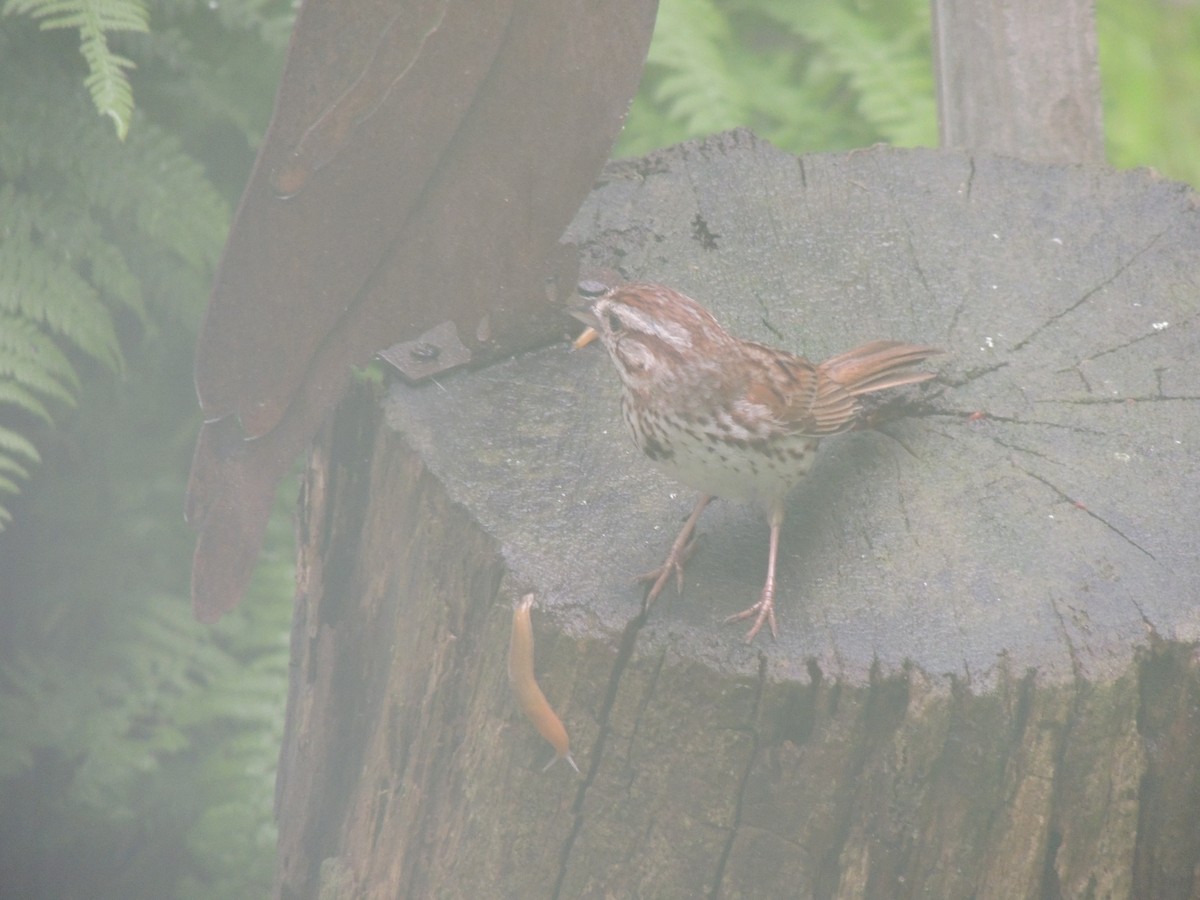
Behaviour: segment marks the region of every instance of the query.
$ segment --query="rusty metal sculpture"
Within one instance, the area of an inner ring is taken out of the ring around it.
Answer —
[[[187,499],[187,519],[200,529],[193,567],[193,606],[198,619],[211,622],[238,604],[253,568],[278,482],[341,396],[353,367],[401,340],[430,346],[413,371],[427,374],[455,361],[479,362],[541,341],[560,327],[552,302],[574,283],[575,258],[557,240],[590,188],[619,131],[641,72],[657,5],[655,0],[502,0],[482,5],[463,0],[419,0],[413,3],[314,0],[301,7],[271,124],[233,224],[197,348],[196,386],[205,421],[197,442]]]

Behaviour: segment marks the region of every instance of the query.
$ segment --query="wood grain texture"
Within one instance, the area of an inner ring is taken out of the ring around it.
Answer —
[[[1058,0],[1052,4],[1036,0],[934,0],[931,4],[936,88],[938,100],[940,142],[943,147],[1006,155],[1046,163],[1105,162],[1102,100],[1096,35],[1094,0]]]
[[[740,629],[719,624],[758,592],[766,532],[755,510],[713,504],[679,598],[667,593],[643,621],[631,576],[657,563],[691,502],[637,456],[619,420],[616,378],[599,352],[552,346],[423,388],[394,387],[382,414],[368,395],[347,404],[316,447],[306,479],[294,674],[280,784],[280,896],[460,896],[915,897],[1194,896],[1200,855],[1195,747],[1200,738],[1197,594],[1200,364],[1200,216],[1190,191],[1142,173],[1041,166],[951,152],[874,150],[794,159],[738,131],[610,168],[571,228],[586,263],[674,285],[707,303],[730,330],[819,358],[879,336],[946,346],[940,392],[916,393],[916,413],[888,430],[829,439],[809,483],[794,494],[780,550],[779,641],[742,645]],[[583,779],[561,766],[542,776],[546,747],[523,720],[504,677],[512,601],[527,589],[539,592],[537,678],[568,729]]]
[[[1195,537],[1200,528],[1200,462],[1195,454],[1200,375],[1200,321],[1195,300],[1200,221],[1189,189],[1136,173],[1035,165],[950,152],[875,150],[795,159],[741,132],[682,147],[657,159],[663,171],[647,177],[633,165],[614,170],[583,209],[572,233],[595,265],[619,260],[628,276],[670,283],[711,308],[729,331],[819,359],[879,336],[930,344],[948,351],[934,363],[940,378],[909,393],[922,406],[883,433],[857,433],[824,440],[814,471],[791,497],[781,548],[778,604],[781,639],[766,656],[772,677],[804,679],[808,659],[830,674],[863,682],[874,664],[893,672],[905,664],[984,683],[1000,659],[1058,677],[1105,677],[1122,671],[1150,632],[1189,641],[1200,627],[1188,598],[1200,594]],[[604,354],[559,345],[437,387],[396,391],[392,413],[449,488],[500,541],[513,572],[545,593],[546,606],[620,630],[636,594],[628,578],[657,564],[695,497],[646,465],[622,429],[617,378]],[[711,664],[748,675],[760,652],[731,649],[717,623],[755,597],[767,546],[755,509],[716,502],[699,523],[704,545],[689,564],[684,597],[657,604],[645,637],[660,643],[686,641]],[[707,250],[694,236],[699,221],[716,242]],[[463,421],[487,435],[484,452]]]

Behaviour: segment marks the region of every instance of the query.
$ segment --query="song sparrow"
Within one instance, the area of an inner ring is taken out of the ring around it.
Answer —
[[[816,364],[803,358],[728,334],[710,313],[689,297],[660,284],[636,283],[608,289],[591,298],[574,315],[594,328],[617,368],[623,387],[621,410],[634,441],[657,466],[672,477],[702,493],[661,567],[638,577],[651,585],[645,600],[645,608],[660,594],[672,573],[681,592],[683,565],[691,551],[691,537],[702,511],[713,496],[757,503],[765,509],[770,528],[767,576],[758,602],[725,621],[756,617],[745,639],[751,641],[766,621],[777,635],[774,607],[776,559],[786,495],[811,469],[819,439],[854,428],[862,410],[857,398],[866,393],[929,380],[935,374],[910,368],[941,351],[934,348],[893,341],[874,341]]]

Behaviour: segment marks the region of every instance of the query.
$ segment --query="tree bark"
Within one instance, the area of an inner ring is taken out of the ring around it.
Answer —
[[[908,418],[825,442],[814,473],[791,497],[779,552],[779,640],[742,644],[743,629],[720,623],[756,597],[765,569],[767,528],[756,511],[718,502],[706,513],[681,597],[668,591],[643,618],[632,576],[658,564],[694,497],[660,477],[631,445],[619,417],[617,378],[604,354],[556,345],[420,387],[392,385],[382,410],[366,388],[343,406],[314,449],[305,480],[293,680],[280,774],[279,896],[722,897],[1191,897],[1199,890],[1200,667],[1197,663],[1200,507],[1200,390],[1200,214],[1189,189],[1139,173],[1040,165],[950,151],[867,150],[795,159],[739,130],[610,167],[569,230],[588,266],[677,287],[703,303],[732,331],[820,359],[875,337],[937,344],[947,350],[937,382],[908,392]],[[569,730],[581,778],[562,765],[541,773],[552,752],[520,716],[504,675],[512,604],[528,589],[539,594],[534,614],[538,679]]]
[[[1102,103],[1093,0],[931,0],[932,28],[941,146],[1007,155],[1046,163],[1103,162],[1105,158]]]

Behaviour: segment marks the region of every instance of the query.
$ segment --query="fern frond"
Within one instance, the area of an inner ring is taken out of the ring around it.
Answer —
[[[230,209],[213,187],[201,165],[185,153],[177,139],[156,128],[148,126],[138,130],[129,141],[129,152],[122,154],[106,175],[97,172],[92,183],[99,197],[101,191],[115,214],[130,213],[138,232],[154,236],[156,242],[167,248],[188,267],[207,272],[215,265],[228,228]]]
[[[18,457],[28,460],[33,463],[37,463],[41,461],[35,446],[26,438],[20,434],[0,425],[0,460],[6,457],[13,458]],[[17,464],[13,463],[13,467],[17,467]]]
[[[648,68],[661,70],[650,91],[654,99],[665,107],[669,117],[682,123],[689,134],[696,135],[727,129],[744,123],[747,106],[743,83],[730,71],[728,48],[733,43],[732,28],[726,16],[711,0],[668,0],[659,6],[655,40],[651,45],[647,61]]]
[[[135,68],[134,62],[125,57],[114,54],[109,49],[103,33],[88,36],[85,32],[80,50],[90,69],[84,83],[98,112],[112,119],[118,137],[123,140],[127,137],[133,112],[133,100],[132,89],[124,70]]]
[[[148,32],[148,15],[145,5],[139,0],[8,0],[4,10],[6,14],[24,14],[37,21],[42,29],[78,29],[81,41],[80,51],[89,68],[85,83],[97,112],[113,120],[118,137],[123,141],[127,136],[133,111],[132,91],[126,70],[134,68],[135,62],[113,52],[108,45],[107,33],[121,31]]]
[[[12,42],[15,52],[0,56],[0,155],[0,403],[43,421],[54,415],[55,404],[73,405],[81,383],[74,367],[83,355],[116,373],[125,369],[122,339],[134,325],[146,332],[156,327],[146,297],[154,299],[175,318],[193,316],[222,242],[229,209],[207,180],[201,166],[183,152],[179,142],[148,123],[134,130],[122,144],[102,122],[89,114],[68,67],[47,52],[24,51],[33,44]],[[7,483],[18,482],[33,457],[0,447],[0,457],[20,461],[22,470],[8,472]],[[8,422],[11,433],[23,426]]]
[[[20,493],[20,486],[19,481],[26,481],[29,476],[29,470],[18,462],[4,450],[0,448],[0,494],[13,495]],[[4,507],[0,505],[0,531],[7,523],[12,521],[12,516]]]
[[[46,424],[52,424],[53,420],[49,410],[38,395],[15,382],[0,377],[0,405],[9,405],[25,411]],[[16,473],[28,478],[28,473],[23,469]],[[0,471],[3,471],[3,459],[0,457]]]
[[[746,125],[782,148],[795,152],[841,149],[887,140],[899,144],[929,144],[936,136],[926,0],[827,0],[818,4],[785,0],[662,0],[641,91],[632,105],[620,152],[645,152],[653,147],[736,125]]]
[[[812,45],[814,52],[812,76],[823,72],[843,80],[854,90],[857,111],[885,139],[898,145],[930,144],[936,141],[936,115],[929,47],[928,5],[922,0],[882,0],[852,5],[841,3],[795,3],[790,0],[764,0],[753,5],[795,35]]]
[[[80,387],[78,377],[69,360],[53,339],[34,323],[23,317],[0,313],[0,381],[14,382],[43,396],[71,405],[75,402],[75,393]]]
[[[5,210],[2,216],[7,234],[0,246],[0,260],[4,289],[0,294],[0,311],[40,324],[50,333],[60,337],[114,371],[119,371],[123,363],[119,343],[110,314],[101,300],[93,282],[83,277],[71,260],[89,261],[92,249],[104,245],[80,239],[79,231],[94,231],[94,222],[71,215],[71,210],[55,209],[44,198],[16,192],[8,185],[0,189],[0,204]],[[99,257],[110,263],[108,252]]]
[[[26,481],[40,451],[49,460],[36,489],[22,502],[17,540],[7,541],[0,581],[12,610],[0,659],[0,776],[34,777],[42,759],[69,761],[69,777],[47,783],[36,829],[22,828],[9,812],[3,856],[11,861],[109,857],[112,846],[141,847],[146,831],[172,834],[175,854],[167,864],[155,858],[155,897],[266,896],[273,871],[272,784],[286,690],[287,631],[293,578],[288,572],[250,607],[275,610],[274,623],[235,613],[221,632],[196,626],[186,598],[186,562],[194,536],[177,520],[181,480],[195,425],[188,382],[189,352],[230,215],[216,181],[233,201],[252,159],[250,130],[263,131],[282,58],[255,33],[231,33],[222,22],[240,14],[249,30],[291,19],[291,0],[172,0],[155,6],[155,34],[107,34],[112,47],[140,66],[129,74],[139,105],[124,143],[80,87],[82,66],[71,30],[41,33],[31,15],[0,20],[0,253],[21,256],[20,268],[0,264],[0,355],[7,372],[23,372],[22,381],[0,376],[0,527],[9,491]],[[126,372],[119,387],[63,331],[85,341],[87,317],[104,313],[119,339]],[[57,444],[87,448],[83,453],[48,453],[43,445],[45,412],[57,419],[74,396],[79,403]],[[154,53],[164,19],[186,45],[185,59]],[[238,696],[238,669],[257,658],[259,646],[279,658],[253,669],[250,694]],[[223,79],[208,108],[190,90],[211,71]],[[200,699],[215,683],[232,706],[228,712]],[[108,881],[94,892],[130,896]],[[121,871],[142,871],[139,859],[127,859]]]
[[[6,476],[10,474],[16,478],[25,479],[29,478],[29,471],[25,467],[18,463],[11,457],[0,454],[0,473]]]

